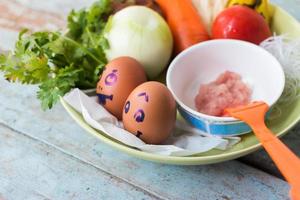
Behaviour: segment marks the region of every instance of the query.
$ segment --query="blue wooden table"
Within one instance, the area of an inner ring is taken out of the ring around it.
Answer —
[[[203,166],[193,166],[189,167],[164,165],[145,161],[134,158],[119,152],[102,143],[81,129],[67,114],[59,103],[50,111],[45,112],[41,111],[39,102],[36,98],[37,86],[25,86],[6,82],[1,75],[0,82],[0,200],[71,199],[173,199],[233,200],[238,199],[280,200],[288,199],[289,186],[281,177],[276,168],[263,150],[244,157],[240,159],[219,164]],[[34,0],[0,0],[0,46],[1,50],[11,49],[17,36],[17,31],[24,27],[29,27],[34,30],[49,29],[56,29],[64,26],[64,18],[71,8],[79,8],[90,4],[93,0],[50,0],[46,1]],[[282,139],[300,156],[300,125]],[[300,20],[300,0],[273,0],[279,4]]]

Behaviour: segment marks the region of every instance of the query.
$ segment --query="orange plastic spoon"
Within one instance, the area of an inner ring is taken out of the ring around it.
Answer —
[[[289,183],[291,187],[291,198],[294,200],[300,200],[300,159],[283,143],[267,128],[264,121],[266,112],[268,111],[269,107],[266,103],[262,102],[254,102],[249,105],[237,108],[230,109],[226,109],[226,112],[232,116],[243,121],[249,125],[252,129],[255,134],[278,168],[285,178]]]

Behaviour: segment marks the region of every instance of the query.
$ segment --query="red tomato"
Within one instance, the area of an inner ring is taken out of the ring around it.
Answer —
[[[256,44],[260,44],[264,40],[272,35],[267,23],[261,15],[255,11],[245,6],[241,6],[237,5],[224,10],[224,11],[219,14],[213,24],[212,31],[212,37],[215,39],[225,38],[226,39],[236,39],[248,41]]]

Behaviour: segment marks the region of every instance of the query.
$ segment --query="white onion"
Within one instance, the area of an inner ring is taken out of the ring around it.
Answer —
[[[130,6],[116,13],[109,21],[106,28],[104,36],[107,38],[110,48],[105,52],[108,61],[121,56],[129,56],[138,60],[144,67],[149,78],[152,79],[159,75],[168,64],[173,48],[173,40],[171,32],[166,22],[158,13],[144,6]]]

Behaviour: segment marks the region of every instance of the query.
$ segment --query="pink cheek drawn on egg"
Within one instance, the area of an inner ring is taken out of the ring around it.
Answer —
[[[109,86],[113,86],[117,81],[118,78],[116,73],[117,73],[118,70],[113,70],[112,72],[108,74],[105,78],[105,85]]]

